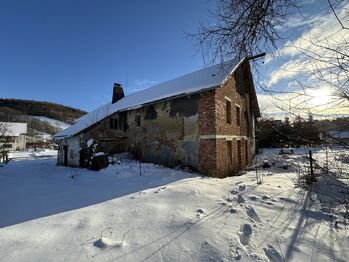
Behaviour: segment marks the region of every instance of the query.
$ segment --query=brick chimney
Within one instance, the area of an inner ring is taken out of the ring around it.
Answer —
[[[124,97],[124,92],[122,87],[121,84],[117,83],[114,83],[113,90],[112,102],[113,104],[119,100]]]

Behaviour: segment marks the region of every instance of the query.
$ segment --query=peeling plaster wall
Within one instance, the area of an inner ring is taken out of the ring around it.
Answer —
[[[127,132],[128,140],[128,150],[143,160],[143,161],[157,163],[169,166],[189,166],[195,169],[199,169],[197,156],[199,139],[198,122],[198,106],[199,94],[161,102],[143,107],[137,110],[128,111],[127,117],[129,129]],[[138,113],[141,118],[141,125],[138,127],[135,120]]]
[[[108,153],[117,153],[129,151],[139,158],[143,161],[156,163],[172,167],[177,166],[188,166],[199,170],[198,157],[199,132],[198,121],[198,107],[199,95],[192,95],[184,97],[149,105],[143,106],[142,108],[116,113],[98,123],[98,125],[93,126],[84,132],[74,137],[74,139],[65,139],[63,143],[70,145],[74,140],[74,146],[82,149],[86,149],[88,140],[92,138],[98,145],[96,150]],[[122,126],[116,129],[110,129],[110,119],[117,119],[118,125],[122,122]],[[140,126],[137,126],[136,119],[137,114],[140,116]],[[74,166],[79,163],[79,155],[75,155],[76,160]]]

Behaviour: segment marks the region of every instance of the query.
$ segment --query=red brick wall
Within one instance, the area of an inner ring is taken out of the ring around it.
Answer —
[[[250,71],[248,63],[243,64],[223,86],[218,88],[213,91],[208,91],[201,94],[199,104],[199,128],[200,136],[199,155],[200,171],[207,175],[219,177],[224,177],[233,175],[237,173],[247,165],[248,165],[254,155],[252,152],[254,142],[254,138],[251,131],[252,127],[252,111],[250,107],[250,96],[246,85],[250,85],[250,78],[243,77]],[[226,103],[227,99],[231,102],[231,123],[227,123]],[[237,125],[236,109],[237,104],[240,108],[240,125]],[[230,159],[227,140],[231,140],[232,150],[232,159]],[[238,149],[238,140],[241,140],[241,160],[239,164]]]
[[[208,139],[204,140],[200,140],[198,152],[198,155],[200,170],[201,173],[209,176],[218,176],[217,167],[216,154],[217,156],[217,149],[216,140],[211,139]]]

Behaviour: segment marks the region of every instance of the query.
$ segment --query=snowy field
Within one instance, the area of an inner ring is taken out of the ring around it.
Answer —
[[[58,120],[43,116],[33,116],[31,117],[45,122],[46,122],[52,126],[57,128],[62,129],[60,130],[70,127],[68,126],[72,126],[69,124]]]
[[[32,160],[48,158],[53,158],[57,157],[57,150],[43,149],[35,149],[37,150],[31,149],[26,150],[28,151],[14,151],[9,153],[9,158],[13,160],[13,161],[26,160]]]
[[[256,171],[252,169],[241,176],[219,179],[202,177],[196,174],[149,164],[142,164],[142,177],[139,172],[139,163],[134,161],[123,161],[98,172],[57,166],[53,152],[44,152],[39,156],[33,153],[0,168],[0,261],[7,261],[349,261],[349,243],[348,224],[341,206],[323,201],[321,190],[315,191],[311,197],[295,184],[300,155],[278,156],[274,150],[265,150],[264,155],[258,157],[260,164],[265,159],[276,164],[267,169],[258,168],[258,173],[263,179],[263,183],[256,184]],[[322,156],[324,152],[317,152],[318,156]],[[284,170],[283,163],[289,167]]]

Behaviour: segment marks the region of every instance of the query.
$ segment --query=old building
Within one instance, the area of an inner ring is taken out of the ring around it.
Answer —
[[[248,58],[238,62],[231,63],[223,68],[218,65],[203,69],[157,85],[125,97],[121,86],[115,83],[112,102],[101,107],[76,120],[75,124],[55,135],[55,139],[60,141],[59,163],[63,165],[76,166],[82,166],[86,162],[85,157],[92,140],[97,144],[98,150],[109,154],[127,151],[132,153],[143,161],[162,164],[170,167],[179,166],[188,166],[206,175],[218,177],[225,177],[235,174],[249,163],[255,154],[255,120],[260,114]]]
[[[25,150],[26,148],[26,139],[27,127],[27,123],[21,123],[5,122],[1,122],[1,127],[2,131],[0,135],[0,147],[6,149],[10,151],[17,150]]]

